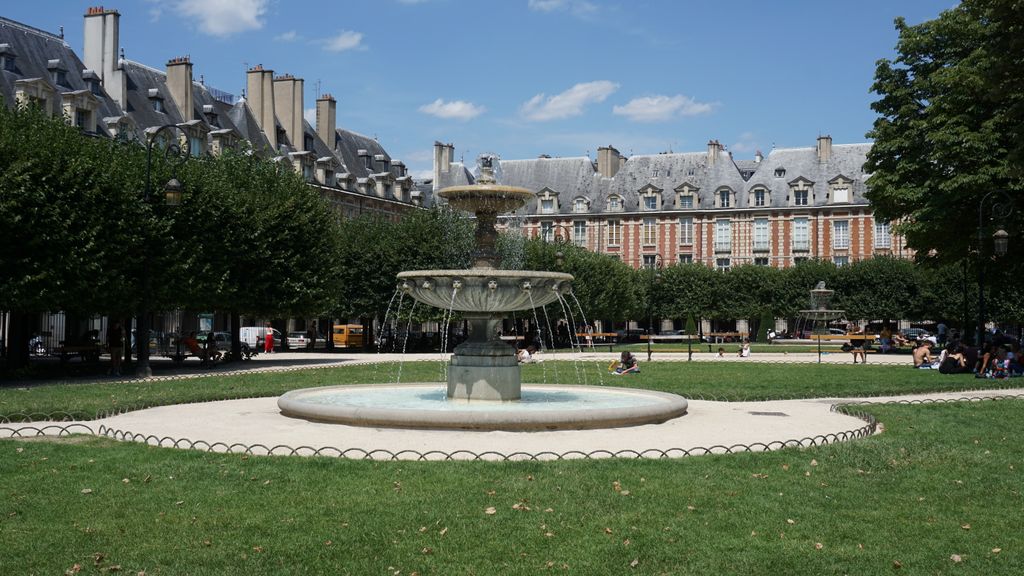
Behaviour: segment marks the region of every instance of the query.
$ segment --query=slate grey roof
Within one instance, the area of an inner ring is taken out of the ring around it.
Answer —
[[[89,91],[90,87],[83,77],[85,66],[68,44],[58,36],[5,18],[0,17],[0,44],[8,44],[10,51],[15,54],[15,71],[0,70],[0,93],[6,106],[12,106],[15,101],[15,83],[19,80],[39,78],[52,87],[56,95],[84,90]],[[92,129],[101,134],[110,135],[102,122],[102,118],[122,115],[116,103],[101,89],[97,97],[100,103],[95,115],[97,126]],[[51,61],[59,61],[59,67],[66,71],[66,84],[57,87],[51,80]],[[53,104],[52,112],[59,113],[60,104],[59,100]]]
[[[341,160],[349,173],[358,178],[364,178],[378,172],[377,168],[369,171],[364,165],[363,159],[358,154],[358,150],[365,150],[370,154],[371,158],[376,155],[383,155],[389,165],[391,158],[376,139],[348,130],[337,128],[334,146],[334,152]]]
[[[871,143],[858,144],[832,144],[830,158],[825,162],[819,162],[816,147],[775,149],[758,162],[747,160],[734,161],[728,151],[719,151],[715,163],[709,163],[708,151],[631,156],[613,178],[601,177],[588,157],[564,158],[542,158],[522,160],[499,160],[500,184],[524,187],[536,193],[549,189],[558,196],[558,213],[565,214],[573,213],[573,200],[581,196],[590,200],[589,213],[604,213],[609,195],[616,194],[622,198],[624,212],[640,211],[641,193],[649,186],[661,191],[663,210],[674,210],[676,189],[684,184],[698,189],[694,209],[715,209],[716,192],[726,187],[734,193],[730,209],[748,208],[748,193],[759,186],[770,191],[770,208],[790,207],[791,183],[800,177],[812,182],[813,206],[829,205],[829,182],[840,176],[852,180],[850,204],[867,206],[864,165]],[[473,182],[472,174],[460,163],[453,163],[434,184],[434,189]],[[535,199],[517,213],[537,214],[539,204]],[[746,181],[742,176],[742,171],[754,172]],[[783,176],[775,176],[777,168],[786,171]]]

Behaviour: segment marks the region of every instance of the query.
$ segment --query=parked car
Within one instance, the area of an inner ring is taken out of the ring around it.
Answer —
[[[665,342],[681,342],[685,340],[686,334],[685,330],[666,330],[658,333],[659,339],[657,340]]]
[[[909,340],[919,340],[931,334],[927,330],[920,328],[908,328],[901,331],[901,335],[905,338]]]
[[[305,331],[294,331],[288,333],[287,340],[289,349],[305,349],[308,345],[310,341]]]

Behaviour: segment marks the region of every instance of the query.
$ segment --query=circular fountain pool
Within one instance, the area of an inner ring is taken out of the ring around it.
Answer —
[[[680,396],[661,392],[611,387],[560,385],[524,385],[521,400],[505,402],[447,399],[444,385],[437,383],[418,384],[335,386],[290,391],[278,399],[278,406],[283,414],[314,421],[373,427],[439,429],[500,430],[516,431],[609,428],[660,423],[685,414],[688,402]]]

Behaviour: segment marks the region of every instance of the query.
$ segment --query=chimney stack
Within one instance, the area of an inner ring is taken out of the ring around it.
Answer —
[[[434,190],[438,189],[442,174],[446,174],[450,169],[450,151],[454,147],[450,144],[446,145],[439,141],[434,141],[434,147],[433,170],[433,184]]]
[[[618,150],[610,146],[598,148],[598,171],[601,176],[611,178],[615,176],[621,165],[621,156]]]
[[[293,149],[297,151],[304,151],[303,106],[304,80],[288,74],[273,78],[274,106],[275,113],[282,125]]]
[[[761,163],[763,159],[763,155],[761,151],[758,149],[755,153],[754,160],[757,164]]]
[[[95,71],[99,76],[105,90],[118,104],[124,110],[127,106],[126,84],[119,57],[119,14],[116,10],[106,9],[102,7],[89,7],[84,16],[84,35],[83,62],[86,68]]]
[[[273,70],[264,70],[263,65],[259,64],[247,70],[247,103],[262,131],[269,142],[273,154],[278,149],[275,117],[275,104],[273,86]]]
[[[832,140],[830,135],[826,135],[817,137],[817,154],[819,162],[824,163],[830,160],[832,145]]]
[[[193,77],[192,72],[193,66],[188,56],[170,59],[166,65],[166,82],[170,96],[177,107],[184,123],[195,119],[193,93]]]
[[[708,159],[707,161],[709,166],[713,166],[715,164],[724,148],[720,142],[716,140],[710,140],[708,143]]]
[[[329,94],[324,94],[316,100],[316,131],[320,138],[327,144],[329,149],[333,151],[335,148],[335,143],[337,139],[336,130],[336,100]]]

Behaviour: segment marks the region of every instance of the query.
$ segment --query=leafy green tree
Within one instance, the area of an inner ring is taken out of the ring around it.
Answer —
[[[982,197],[991,190],[1009,190],[1020,202],[1022,189],[1020,155],[1024,97],[1019,89],[1022,85],[1020,24],[1024,10],[1022,3],[1009,0],[966,0],[933,20],[911,27],[902,19],[895,20],[899,37],[896,60],[879,60],[872,89],[880,96],[871,106],[879,115],[868,135],[874,142],[864,169],[871,174],[867,196],[877,218],[893,221],[920,259],[931,258],[947,263],[958,261],[978,249],[972,216],[977,214]],[[1002,223],[1014,239],[1021,239],[1024,209],[1018,209],[1009,221]],[[1012,266],[1021,269],[1019,258]]]
[[[758,319],[764,312],[774,310],[781,297],[782,269],[764,266],[744,265],[735,267],[721,276],[721,289],[718,295],[716,307],[720,318],[737,318]]]
[[[662,306],[658,312],[659,316],[672,319],[707,318],[712,317],[718,276],[715,271],[701,264],[693,263],[689,264],[674,264],[667,267],[662,271],[662,282],[658,288],[660,293]],[[693,330],[690,334],[696,333],[696,322]]]
[[[780,283],[780,294],[777,308],[775,313],[781,317],[796,319],[799,315],[799,311],[811,308],[810,292],[818,283],[824,281],[827,289],[834,289],[837,272],[836,266],[830,262],[819,260],[807,260],[785,270]]]
[[[883,256],[855,262],[837,270],[835,285],[830,287],[836,290],[834,307],[846,310],[847,318],[874,320],[895,320],[914,317],[914,303],[920,300],[921,281],[917,266],[904,259]]]

